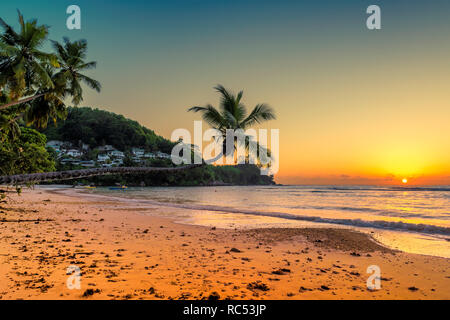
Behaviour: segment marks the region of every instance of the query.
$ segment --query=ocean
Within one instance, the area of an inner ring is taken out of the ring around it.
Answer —
[[[445,257],[450,259],[450,187],[385,187],[363,186],[225,186],[221,187],[160,187],[130,188],[126,191],[110,190],[106,188],[98,188],[84,192],[111,197],[118,197],[139,207],[139,211],[145,214],[171,216],[181,223],[234,229],[280,227],[333,227],[354,229],[371,234],[377,241],[389,247],[407,252]]]

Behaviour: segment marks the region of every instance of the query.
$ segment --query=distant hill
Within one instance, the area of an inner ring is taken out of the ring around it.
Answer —
[[[47,137],[47,141],[54,140],[67,141],[77,145],[80,141],[88,145],[92,148],[104,145],[112,145],[117,149],[123,151],[128,151],[133,147],[138,147],[143,148],[147,151],[160,151],[170,154],[174,144],[170,141],[158,135],[153,131],[139,124],[138,122],[128,119],[121,115],[106,111],[87,107],[80,108],[68,108],[68,115],[66,120],[58,122],[56,126],[51,122],[43,132]]]

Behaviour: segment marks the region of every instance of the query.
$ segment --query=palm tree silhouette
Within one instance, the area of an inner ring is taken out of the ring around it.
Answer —
[[[248,115],[246,105],[241,102],[243,95],[243,90],[236,95],[226,89],[221,84],[213,88],[221,95],[219,110],[210,104],[203,106],[194,106],[188,109],[188,112],[201,112],[203,120],[208,123],[211,127],[220,131],[223,145],[222,152],[214,161],[218,159],[222,156],[225,157],[233,154],[237,147],[237,141],[228,142],[233,144],[235,150],[227,150],[227,129],[235,131],[239,129],[245,130],[256,124],[271,120],[276,119],[274,110],[268,105],[264,103],[256,105]],[[247,157],[254,156],[259,161],[262,154],[270,154],[270,151],[261,146],[257,142],[253,141],[256,148],[251,148],[250,142],[254,138],[246,134],[244,140],[247,153]],[[235,156],[235,162],[237,161]]]

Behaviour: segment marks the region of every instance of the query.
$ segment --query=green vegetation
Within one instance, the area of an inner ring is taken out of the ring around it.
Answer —
[[[46,130],[43,131],[49,141],[54,140],[66,141],[78,145],[80,141],[88,145],[92,148],[104,145],[112,145],[117,149],[123,151],[128,151],[133,147],[139,147],[149,151],[160,151],[170,154],[174,144],[170,141],[154,133],[155,132],[142,126],[137,122],[111,112],[84,107],[82,108],[68,108],[68,115],[66,120],[58,121],[57,125],[50,123]]]
[[[265,176],[260,174],[260,169],[255,165],[247,165],[227,166],[217,166],[207,165],[190,170],[175,172],[170,174],[154,172],[144,175],[100,176],[88,179],[72,181],[73,184],[94,184],[98,186],[109,186],[117,184],[132,186],[197,186],[232,185],[268,185],[275,184],[273,180],[273,176]],[[170,166],[170,162],[166,162],[163,166]]]
[[[56,53],[49,53],[39,50],[48,41],[48,26],[37,24],[37,20],[32,20],[25,22],[23,16],[19,13],[20,32],[17,32],[0,17],[0,26],[5,30],[0,36],[0,82],[1,96],[7,97],[7,102],[0,105],[0,111],[19,105],[27,105],[28,109],[38,109],[39,120],[48,116],[55,110],[64,106],[63,100],[68,97],[72,97],[72,101],[76,106],[83,100],[81,82],[99,92],[101,87],[99,82],[86,76],[82,72],[96,67],[96,62],[85,62],[87,51],[87,40],[71,41],[65,37],[63,45],[55,41],[51,41]],[[46,121],[38,121],[37,124],[46,124]]]
[[[49,27],[45,25],[38,25],[37,20],[25,21],[19,11],[18,16],[20,30],[16,31],[0,17],[0,26],[3,30],[0,36],[0,175],[7,175],[44,172],[55,170],[55,164],[50,154],[45,148],[45,136],[32,129],[23,127],[27,125],[42,128],[46,127],[49,120],[56,121],[65,118],[67,114],[64,98],[72,97],[72,102],[76,105],[82,101],[82,83],[100,92],[100,84],[95,80],[85,76],[82,72],[96,67],[96,62],[85,62],[87,47],[86,40],[71,42],[65,37],[63,45],[52,40],[55,53],[45,52],[41,50],[48,40]]]
[[[27,128],[22,128],[20,136],[15,140],[7,139],[0,144],[0,175],[8,175],[19,174],[25,172],[31,172],[36,173],[54,171],[55,169],[55,163],[53,158],[47,151],[45,147],[46,141],[46,137],[35,130]]]

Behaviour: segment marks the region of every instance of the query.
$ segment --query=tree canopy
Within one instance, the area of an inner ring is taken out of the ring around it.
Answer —
[[[55,170],[55,162],[47,151],[45,145],[47,141],[45,135],[42,134],[33,129],[27,128],[21,128],[21,135],[16,139],[7,139],[0,142],[0,175],[9,175],[25,173],[37,173],[53,171]]]
[[[117,150],[127,151],[134,147],[138,147],[143,148],[148,151],[160,151],[170,154],[174,144],[170,141],[158,135],[153,131],[141,125],[136,121],[128,119],[121,115],[106,111],[87,107],[80,108],[68,108],[68,114],[66,119],[58,121],[56,125],[52,123],[42,132],[47,136],[48,140],[54,140],[67,141],[77,145],[80,141],[88,145],[92,148],[104,145],[113,145]]]

